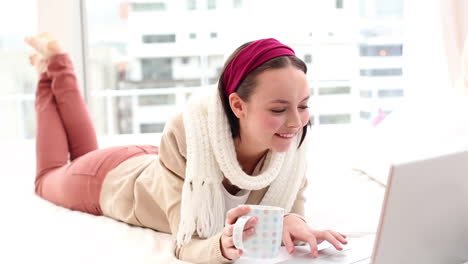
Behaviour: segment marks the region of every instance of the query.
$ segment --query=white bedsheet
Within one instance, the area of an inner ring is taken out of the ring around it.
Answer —
[[[170,235],[138,227],[133,227],[106,217],[92,215],[70,210],[56,206],[34,195],[33,193],[12,189],[9,194],[4,193],[0,196],[8,201],[2,209],[2,222],[0,227],[1,245],[0,263],[115,263],[180,263],[171,256],[171,250]]]
[[[58,207],[34,195],[33,191],[34,171],[34,151],[29,142],[26,146],[10,145],[13,149],[2,152],[10,154],[0,154],[0,159],[6,161],[2,166],[4,170],[0,186],[1,215],[0,230],[0,263],[45,263],[49,264],[76,263],[184,263],[173,258],[171,254],[170,235],[156,232],[148,229],[133,227],[106,217],[99,217]],[[357,236],[375,232],[380,212],[380,206],[384,188],[367,177],[353,172],[347,158],[350,153],[346,152],[338,142],[334,145],[322,140],[320,144],[315,143],[310,154],[311,162],[311,169],[307,194],[307,220],[316,228],[332,228],[352,236]],[[18,151],[18,148],[29,151]]]

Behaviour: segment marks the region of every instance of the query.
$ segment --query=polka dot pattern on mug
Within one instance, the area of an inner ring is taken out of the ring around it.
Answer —
[[[260,209],[254,208],[248,215],[256,217],[258,220],[255,229],[255,234],[251,237],[243,242],[245,248],[243,256],[257,258],[273,258],[278,255],[282,240],[283,216],[283,210],[276,210]]]

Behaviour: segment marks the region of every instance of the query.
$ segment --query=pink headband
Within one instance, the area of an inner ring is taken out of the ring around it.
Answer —
[[[225,70],[224,75],[223,82],[225,86],[225,94],[228,96],[237,90],[237,88],[243,79],[252,71],[265,62],[274,58],[281,56],[291,56],[295,54],[293,49],[281,43],[277,40],[272,38],[267,39],[262,39],[253,42],[241,50],[238,54],[230,63]]]

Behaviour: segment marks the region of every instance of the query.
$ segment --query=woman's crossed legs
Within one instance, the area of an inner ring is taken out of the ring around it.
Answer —
[[[77,210],[98,215],[102,214],[99,204],[99,195],[105,175],[123,161],[134,156],[157,153],[157,148],[149,146],[134,146],[116,147],[98,150],[96,134],[91,118],[74,73],[72,63],[68,55],[63,52],[59,44],[47,34],[42,34],[35,37],[29,38],[25,41],[39,53],[30,57],[31,63],[37,68],[40,78],[36,93],[35,109],[36,113],[36,170],[35,191],[41,197],[56,204],[73,210]]]

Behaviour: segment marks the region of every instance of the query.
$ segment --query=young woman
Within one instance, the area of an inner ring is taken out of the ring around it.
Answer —
[[[58,42],[45,33],[25,40],[39,53],[30,57],[31,64],[37,67],[40,78],[36,92],[37,156],[36,194],[60,206],[97,215],[104,215],[130,224],[174,234],[174,255],[181,260],[200,263],[229,263],[239,258],[243,253],[234,247],[232,238],[233,226],[237,218],[249,212],[250,208],[239,204],[259,204],[279,206],[285,208],[283,243],[291,254],[294,249],[294,242],[303,241],[310,245],[312,255],[317,256],[317,245],[327,239],[338,251],[346,241],[345,236],[332,230],[322,231],[312,229],[304,220],[304,190],[307,186],[305,154],[309,114],[308,110],[309,88],[306,78],[306,65],[296,57],[292,49],[274,39],[263,39],[247,43],[238,48],[227,61],[220,77],[217,91],[201,100],[192,100],[184,112],[176,116],[166,124],[159,147],[149,146],[122,146],[105,149],[98,149],[95,131],[85,103],[81,95],[69,56],[63,51]],[[253,218],[248,222],[244,231],[244,240],[254,233],[257,219]]]

